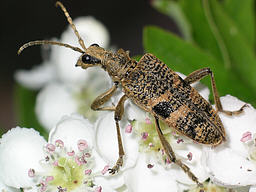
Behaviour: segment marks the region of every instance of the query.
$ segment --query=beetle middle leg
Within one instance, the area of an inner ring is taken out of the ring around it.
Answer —
[[[117,137],[118,141],[119,157],[114,167],[110,169],[109,168],[109,173],[114,174],[115,174],[123,164],[123,157],[125,153],[124,152],[122,141],[120,130],[119,122],[121,119],[124,112],[124,103],[127,98],[126,94],[125,96],[124,94],[119,101],[116,107],[114,117],[116,125]]]
[[[222,112],[226,114],[231,116],[232,115],[236,115],[240,114],[247,105],[246,104],[242,106],[239,110],[235,111],[231,111],[223,110],[222,104],[221,104],[218,92],[216,86],[215,82],[214,75],[210,68],[204,68],[197,70],[188,75],[188,76],[183,80],[189,84],[193,83],[200,80],[205,77],[205,76],[210,75],[211,79],[212,90],[213,90],[214,101],[216,105],[216,108],[218,112]]]
[[[202,188],[203,186],[203,184],[199,182],[198,178],[193,174],[188,166],[183,163],[182,162],[181,160],[177,159],[175,154],[172,148],[169,143],[165,138],[161,130],[158,117],[155,117],[155,123],[157,132],[161,143],[167,156],[171,162],[172,162],[179,166],[195,183],[197,183],[198,186]]]
[[[101,110],[110,111],[115,111],[114,118],[116,125],[117,137],[118,141],[119,157],[115,165],[112,169],[109,169],[109,171],[112,175],[113,174],[118,171],[121,166],[122,166],[123,162],[124,151],[122,141],[120,130],[119,122],[121,119],[124,112],[124,103],[127,98],[126,95],[122,96],[118,103],[116,107],[112,106],[108,106],[102,107],[101,106],[109,100],[113,95],[117,88],[118,84],[118,82],[114,82],[116,83],[107,91],[97,97],[91,105],[91,109],[96,110],[103,111]]]

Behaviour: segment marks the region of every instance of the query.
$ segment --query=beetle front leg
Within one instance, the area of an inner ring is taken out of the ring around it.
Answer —
[[[188,76],[183,80],[189,84],[193,83],[200,80],[205,77],[205,76],[210,75],[211,79],[211,83],[214,97],[214,101],[216,105],[216,108],[218,112],[222,112],[226,114],[231,116],[232,115],[236,115],[240,114],[247,105],[246,104],[242,106],[239,110],[235,111],[231,111],[223,110],[222,104],[221,104],[218,92],[216,86],[213,72],[209,69],[211,68],[204,68],[197,70],[188,75]]]
[[[116,107],[114,117],[116,125],[117,137],[118,141],[119,157],[114,167],[110,169],[109,168],[109,173],[114,174],[117,172],[118,172],[119,168],[123,165],[123,156],[125,155],[123,147],[121,135],[120,130],[119,122],[121,119],[123,115],[124,111],[124,103],[127,98],[126,94],[125,96],[124,94],[119,101]]]
[[[181,160],[177,159],[175,154],[172,148],[169,143],[165,138],[162,132],[159,124],[159,120],[158,117],[155,117],[155,123],[157,132],[161,143],[167,156],[171,162],[175,163],[177,165],[193,180],[198,186],[202,188],[203,186],[203,184],[199,182],[198,178],[193,174],[188,166],[183,163],[182,162]]]
[[[114,106],[110,106],[102,107],[101,106],[109,100],[113,95],[117,88],[118,84],[118,82],[114,82],[116,83],[107,91],[100,95],[95,99],[91,105],[91,109],[97,111],[95,110],[101,111],[105,110],[106,111],[115,111],[115,107]]]

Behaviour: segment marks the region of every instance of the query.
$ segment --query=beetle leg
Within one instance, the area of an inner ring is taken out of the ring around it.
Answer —
[[[95,99],[91,105],[91,109],[94,110],[100,110],[111,111],[115,111],[115,107],[114,106],[110,106],[102,107],[101,106],[109,100],[113,95],[117,88],[118,84],[118,82],[114,82],[116,83],[107,91],[100,95]]]
[[[123,165],[123,157],[125,153],[124,152],[122,141],[121,135],[120,131],[119,122],[121,119],[124,112],[124,103],[127,98],[126,94],[125,96],[124,94],[119,101],[116,107],[114,117],[116,125],[117,137],[118,141],[119,157],[114,167],[110,169],[109,168],[109,173],[114,174],[117,172],[118,172],[119,168]]]
[[[236,115],[240,114],[247,105],[246,104],[242,106],[239,110],[235,111],[231,111],[223,110],[222,104],[221,104],[218,92],[216,86],[215,82],[214,75],[210,68],[204,68],[197,70],[188,75],[188,76],[183,80],[189,84],[193,83],[200,80],[205,77],[205,76],[210,75],[211,79],[211,83],[214,97],[214,101],[216,105],[216,108],[218,112],[222,112],[226,114],[231,116],[232,115]]]
[[[203,187],[203,184],[199,182],[197,177],[193,174],[188,166],[183,163],[182,162],[181,160],[177,159],[175,154],[172,148],[169,143],[165,138],[162,132],[159,124],[159,120],[158,117],[155,117],[155,119],[156,129],[162,145],[166,154],[171,162],[175,163],[177,165],[193,180],[199,187]]]

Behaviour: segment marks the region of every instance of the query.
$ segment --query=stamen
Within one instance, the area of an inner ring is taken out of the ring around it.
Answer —
[[[70,151],[72,152],[67,152],[67,155],[70,156],[74,156],[75,154],[74,150]]]
[[[54,177],[52,176],[48,176],[47,175],[46,180],[47,183],[54,180]]]
[[[97,186],[99,187],[96,187],[95,192],[101,192],[102,191],[102,187],[101,186]]]
[[[54,161],[53,164],[53,166],[59,166],[58,161]]]
[[[64,146],[64,142],[61,140],[56,140],[55,143],[56,147],[58,147],[63,148]]]
[[[46,148],[48,151],[49,152],[54,152],[55,150],[55,145],[51,144],[47,144],[46,147]]]
[[[149,143],[149,147],[151,148],[155,146],[154,145],[153,143]]]
[[[142,140],[146,140],[148,137],[148,132],[143,132],[142,135]]]
[[[239,140],[244,143],[252,139],[252,133],[248,131],[243,134],[241,139]]]
[[[191,161],[192,159],[192,153],[190,151],[187,156],[188,160]]]
[[[86,170],[85,171],[85,175],[90,175],[92,172],[92,170],[90,169]]]
[[[150,119],[147,117],[145,120],[146,124],[151,124],[152,123]]]
[[[35,170],[33,169],[29,169],[28,174],[29,177],[34,177],[35,175]]]
[[[47,187],[47,183],[44,181],[40,183],[41,188],[40,186],[40,192],[42,192],[46,191]]]
[[[177,141],[178,144],[182,142],[183,144],[184,140],[179,138]]]
[[[125,133],[131,133],[132,131],[132,125],[130,124],[126,126],[128,127],[125,128]]]
[[[101,170],[102,175],[103,175],[108,172],[109,168],[109,165],[106,165],[102,171]]]
[[[79,140],[77,145],[79,150],[79,151],[83,151],[88,148],[88,145],[86,141],[84,140]]]

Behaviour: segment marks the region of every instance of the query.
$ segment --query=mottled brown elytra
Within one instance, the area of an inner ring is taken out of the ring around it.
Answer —
[[[126,99],[130,99],[141,108],[150,113],[155,117],[156,130],[158,134],[163,147],[170,161],[180,166],[189,177],[200,186],[202,186],[197,177],[192,173],[188,167],[177,158],[170,145],[163,135],[159,123],[159,119],[163,120],[167,124],[181,134],[189,138],[198,143],[216,146],[225,141],[225,130],[217,112],[223,112],[229,115],[241,113],[245,105],[241,107],[238,111],[227,111],[223,110],[216,87],[213,72],[208,68],[200,69],[192,73],[183,79],[155,56],[149,53],[145,54],[138,62],[129,57],[129,51],[124,51],[122,48],[115,52],[108,51],[96,44],[93,44],[86,49],[84,42],[81,38],[66,9],[59,1],[55,4],[61,7],[67,19],[79,40],[82,49],[66,44],[58,42],[42,40],[29,42],[25,44],[18,50],[18,55],[27,47],[35,45],[49,44],[63,46],[82,53],[76,64],[84,69],[95,66],[101,66],[110,76],[114,83],[111,89],[102,94],[95,99],[91,106],[92,110],[101,110],[114,111],[114,118],[116,125],[119,153],[119,157],[115,165],[109,170],[112,175],[119,170],[123,163],[124,151],[120,132],[119,121],[121,120],[124,110],[124,103]],[[190,84],[199,80],[208,75],[210,75],[215,104],[216,104],[216,112],[211,106]],[[101,106],[106,103],[112,96],[120,84],[122,86],[124,94],[119,101],[116,106]]]

